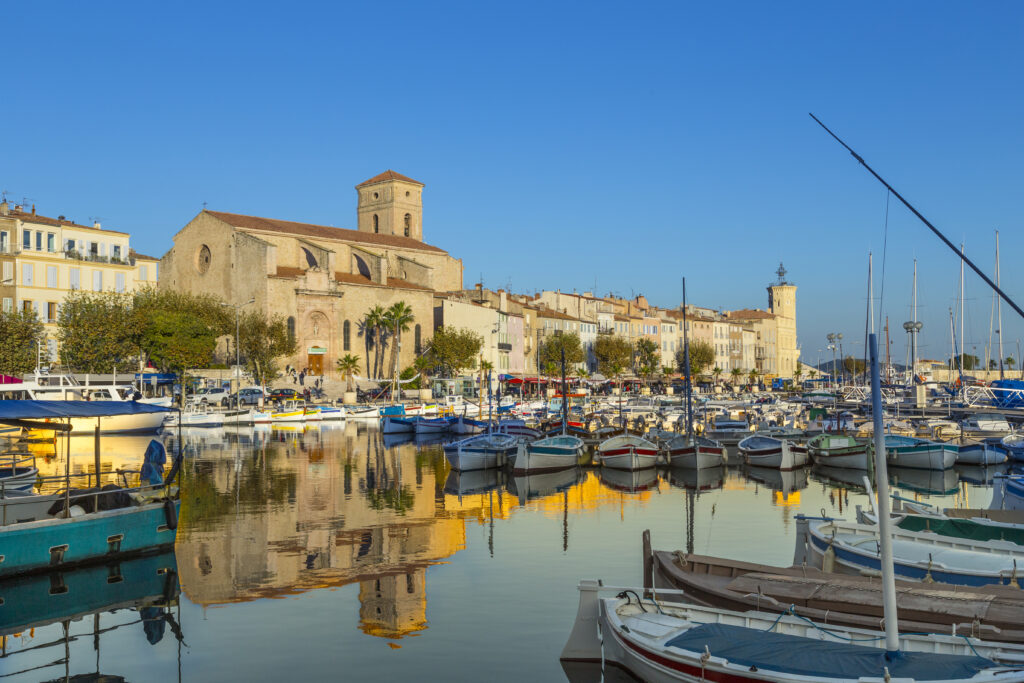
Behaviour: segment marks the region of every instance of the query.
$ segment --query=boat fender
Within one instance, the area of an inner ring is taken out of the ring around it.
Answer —
[[[927,569],[925,577],[922,579],[922,583],[935,583],[934,579],[931,575],[931,571],[933,562],[932,555],[933,554],[929,553],[929,557]]]
[[[178,523],[177,511],[174,500],[167,498],[164,502],[164,509],[166,525],[170,530],[176,530]]]

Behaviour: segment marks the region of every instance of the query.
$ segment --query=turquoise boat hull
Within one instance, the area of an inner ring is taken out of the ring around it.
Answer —
[[[103,511],[65,519],[48,519],[0,527],[0,578],[56,569],[61,569],[97,561],[110,561],[134,555],[173,547],[177,530],[169,528],[167,512],[163,501],[140,506]],[[180,501],[174,501],[174,521],[180,508]]]

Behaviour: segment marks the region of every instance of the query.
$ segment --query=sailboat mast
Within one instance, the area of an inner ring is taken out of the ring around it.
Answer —
[[[867,317],[865,327],[865,346],[864,350],[865,372],[866,371],[868,351],[867,346],[867,335],[875,332],[874,322],[873,291],[873,255],[869,251],[868,278],[868,296]]]
[[[686,434],[689,440],[692,429],[692,384],[690,358],[688,342],[688,336],[686,312],[686,299],[685,276],[682,280],[683,329],[684,345],[684,361],[685,381],[686,403]]]
[[[997,312],[998,317],[997,322],[998,327],[997,330],[1000,379],[1004,379],[1004,358],[1002,340],[1001,301],[997,299]],[[999,246],[999,232],[997,229],[996,234],[996,266],[995,270],[996,282],[996,286],[1000,287],[1000,269]]]
[[[917,333],[915,329],[911,333],[911,368],[912,384],[916,382],[917,345]],[[912,306],[912,317],[913,323],[916,327],[917,321],[917,262],[915,258],[914,262],[913,283]]]
[[[889,323],[887,315],[886,317],[885,327],[886,345],[886,367],[887,365],[886,373],[887,381],[891,381],[892,371],[889,332]]]
[[[960,318],[959,353],[959,359],[958,363],[960,376],[962,379],[963,371],[964,339],[964,320],[965,316],[964,303],[964,262],[963,258],[964,252],[964,244],[961,243],[960,281],[960,291],[959,314]]]
[[[562,418],[562,435],[564,436],[567,432],[567,403],[568,399],[566,381],[566,370],[565,349],[563,344],[561,351],[561,382],[562,404],[561,408]]]
[[[883,609],[886,645],[886,649],[890,654],[899,651],[899,641],[896,591],[893,558],[892,531],[882,407],[879,364],[876,335],[872,332],[869,336],[869,342],[871,373],[871,387],[876,487],[878,494],[877,509],[880,556],[882,575]]]

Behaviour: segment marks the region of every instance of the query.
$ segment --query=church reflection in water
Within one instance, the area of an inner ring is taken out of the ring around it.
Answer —
[[[292,595],[311,590],[358,584],[360,628],[367,634],[397,640],[426,629],[426,569],[465,548],[467,523],[489,527],[488,540],[493,545],[493,524],[523,508],[564,520],[563,548],[569,548],[568,515],[602,505],[622,505],[623,493],[605,486],[595,474],[571,472],[528,478],[507,478],[499,472],[450,473],[439,444],[385,443],[377,430],[362,424],[348,423],[305,428],[184,433],[183,440],[193,454],[185,468],[185,496],[176,548],[183,592],[194,602],[207,606]],[[646,500],[652,492],[649,488],[629,494],[631,502]]]

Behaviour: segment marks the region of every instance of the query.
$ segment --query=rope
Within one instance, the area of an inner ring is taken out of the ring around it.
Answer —
[[[878,316],[878,325],[876,329],[882,330],[882,323],[884,296],[885,272],[887,249],[888,223],[891,192],[887,189],[884,229],[883,248],[883,254],[882,271],[880,285]]]

